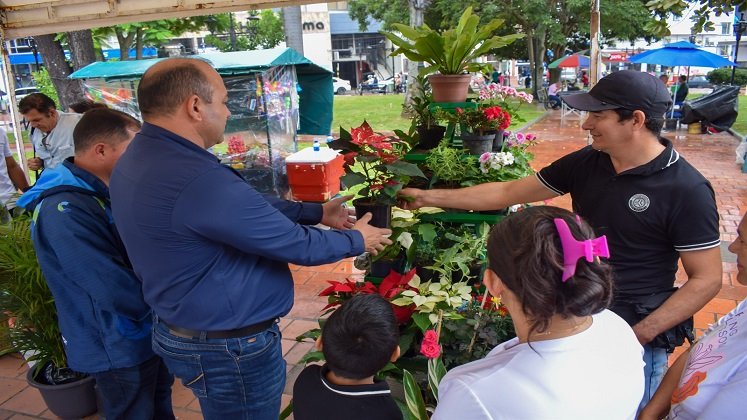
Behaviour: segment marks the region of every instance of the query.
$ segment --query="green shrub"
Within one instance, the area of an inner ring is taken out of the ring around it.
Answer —
[[[717,69],[712,71],[707,74],[707,77],[710,82],[714,84],[730,84],[731,80],[732,68],[723,68],[721,69]],[[743,86],[747,85],[747,69],[738,68],[735,74],[734,83],[739,86]]]
[[[46,95],[52,99],[58,107],[61,106],[57,91],[46,68],[42,68],[42,69],[32,72],[32,76],[36,85],[40,92]]]

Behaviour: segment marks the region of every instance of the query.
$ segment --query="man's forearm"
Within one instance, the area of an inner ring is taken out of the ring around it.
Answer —
[[[671,367],[667,371],[662,381],[654,395],[639,415],[638,420],[657,420],[665,417],[670,409],[672,395],[676,389],[679,382],[687,360],[689,356],[689,349],[680,355]]]
[[[665,331],[677,325],[693,315],[712,299],[719,292],[721,285],[721,279],[691,278],[656,310],[633,327],[634,331],[642,344],[646,344]]]
[[[8,172],[8,175],[11,180],[13,184],[18,190],[25,191],[29,186],[28,181],[23,171],[19,165],[15,161],[11,159],[6,159],[6,164]],[[12,162],[12,164],[8,163]]]
[[[516,181],[488,183],[461,189],[450,190],[446,189],[428,190],[424,198],[424,206],[445,207],[469,210],[493,210],[502,209],[516,204],[533,202],[555,197],[555,193],[545,187],[533,175]]]

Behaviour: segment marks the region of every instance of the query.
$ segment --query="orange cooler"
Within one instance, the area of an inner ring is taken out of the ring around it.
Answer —
[[[286,163],[288,180],[294,200],[322,202],[329,200],[340,191],[340,179],[344,172],[344,157],[331,148],[322,148],[316,151],[309,147],[286,157]]]

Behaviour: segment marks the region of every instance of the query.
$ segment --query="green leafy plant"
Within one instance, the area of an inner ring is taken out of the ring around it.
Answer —
[[[397,192],[413,177],[425,177],[417,165],[401,160],[410,149],[410,145],[396,137],[375,133],[365,120],[360,127],[354,128],[349,132],[341,128],[340,138],[330,143],[329,146],[344,153],[346,173],[341,179],[347,188],[359,185],[363,187],[357,192],[371,203],[384,204],[397,204]]]
[[[480,273],[475,273],[476,269],[485,261],[487,238],[491,229],[487,223],[483,223],[477,227],[477,233],[465,232],[460,235],[448,232],[443,235],[454,243],[451,246],[440,253],[434,262],[429,268],[439,273],[442,280],[447,279],[451,280],[455,276],[459,276],[461,281],[465,281],[474,280]]]
[[[472,62],[477,58],[483,56],[496,49],[504,47],[523,37],[523,33],[504,36],[493,36],[494,32],[503,25],[504,19],[494,19],[483,25],[479,25],[479,16],[472,14],[472,7],[468,7],[464,12],[459,20],[457,27],[442,32],[432,29],[426,25],[417,28],[397,23],[392,25],[395,30],[402,34],[404,38],[392,32],[381,31],[398,48],[392,52],[391,56],[403,54],[410,60],[430,64],[419,71],[421,76],[437,72],[446,75],[452,75],[478,71],[485,73],[489,71],[490,64]]]
[[[533,174],[535,172],[529,164],[535,157],[526,149],[530,146],[536,143],[536,136],[532,134],[506,132],[504,135],[504,143],[500,152],[482,154],[478,159],[479,163],[480,173],[473,179],[464,183],[467,185],[473,185],[488,182],[517,180]]]
[[[472,155],[465,155],[461,150],[450,147],[446,141],[442,141],[436,148],[432,149],[426,160],[426,167],[433,172],[434,178],[432,183],[441,182],[453,187],[459,186],[462,182],[478,175],[477,164],[477,157]]]
[[[59,106],[60,103],[57,91],[52,81],[46,66],[37,71],[32,71],[32,77],[34,80],[35,85],[36,85],[40,92],[48,96]]]
[[[0,306],[11,321],[7,323],[0,323],[0,330],[5,330],[11,342],[10,351],[22,352],[28,362],[35,362],[36,372],[50,361],[56,368],[65,368],[67,363],[57,319],[57,313],[53,298],[39,267],[30,234],[30,216],[23,215],[0,227]]]

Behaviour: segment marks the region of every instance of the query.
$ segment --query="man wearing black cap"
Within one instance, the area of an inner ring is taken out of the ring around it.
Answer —
[[[605,76],[589,92],[562,96],[568,106],[590,112],[582,127],[590,132],[594,141],[591,145],[562,157],[532,176],[515,181],[490,183],[457,190],[433,190],[403,189],[401,206],[410,209],[433,206],[478,210],[500,209],[519,203],[535,202],[570,193],[574,210],[591,224],[597,233],[607,235],[616,282],[615,300],[611,309],[629,322],[644,348],[646,367],[646,392],[642,403],[647,402],[659,383],[666,367],[667,356],[693,328],[685,322],[717,294],[721,286],[720,234],[714,192],[709,182],[674,150],[671,141],[660,137],[664,114],[671,105],[671,98],[664,84],[657,77],[641,72],[625,70]],[[689,280],[679,289],[673,287],[679,259]]]

